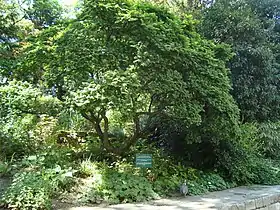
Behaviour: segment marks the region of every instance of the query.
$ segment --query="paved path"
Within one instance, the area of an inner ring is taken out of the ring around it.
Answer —
[[[139,204],[127,204],[115,205],[107,207],[54,207],[54,209],[59,210],[235,210],[260,209],[258,210],[267,209],[280,210],[280,204],[278,203],[280,200],[280,186],[260,186],[256,186],[244,187],[240,187],[222,191],[209,193],[205,195],[201,196],[189,196],[185,198],[177,198],[165,199]],[[273,206],[273,208],[268,206]]]

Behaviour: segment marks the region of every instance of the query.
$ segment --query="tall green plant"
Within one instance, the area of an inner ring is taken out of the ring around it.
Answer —
[[[278,120],[280,116],[279,109],[280,102],[279,97],[279,67],[278,54],[275,49],[278,44],[273,40],[277,34],[275,30],[278,22],[277,18],[277,8],[280,6],[279,1],[265,1],[267,0],[255,1],[247,0],[237,1],[219,0],[204,13],[204,17],[201,26],[201,31],[208,39],[213,39],[218,43],[227,43],[232,45],[235,55],[229,64],[232,74],[232,78],[233,88],[232,93],[241,110],[242,120],[246,122],[251,121],[259,121]]]

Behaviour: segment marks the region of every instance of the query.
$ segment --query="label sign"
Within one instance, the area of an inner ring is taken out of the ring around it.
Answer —
[[[136,167],[147,168],[151,168],[152,166],[152,155],[150,154],[136,154]]]

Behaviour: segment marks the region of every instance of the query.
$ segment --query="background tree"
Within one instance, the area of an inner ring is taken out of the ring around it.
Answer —
[[[13,1],[9,1],[1,0],[0,3],[0,73],[1,81],[5,77],[9,75],[9,67],[13,64],[15,56],[16,52],[15,54],[16,41],[18,37],[19,26],[17,24],[20,19],[17,6]]]
[[[28,7],[25,11],[25,17],[33,22],[35,28],[41,29],[55,24],[62,19],[63,8],[62,7],[57,0],[33,0],[29,2]]]
[[[228,63],[232,73],[233,92],[232,93],[240,108],[243,121],[258,121],[279,120],[279,77],[277,53],[274,49],[277,48],[277,44],[271,38],[273,33],[275,36],[275,23],[278,21],[276,17],[279,1],[229,1],[219,0],[211,7],[206,11],[202,22],[201,29],[202,33],[209,39],[213,39],[218,43],[225,42],[232,45],[236,56]]]

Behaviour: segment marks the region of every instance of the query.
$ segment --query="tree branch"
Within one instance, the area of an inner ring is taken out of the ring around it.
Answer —
[[[103,140],[105,148],[110,149],[108,150],[112,150],[111,143],[110,145],[108,133],[109,131],[109,121],[106,115],[106,112],[104,111],[100,113],[104,121],[104,127],[103,136]]]
[[[151,100],[149,105],[148,112],[151,112],[152,106],[152,104],[154,100],[156,94],[154,94],[151,96]]]

